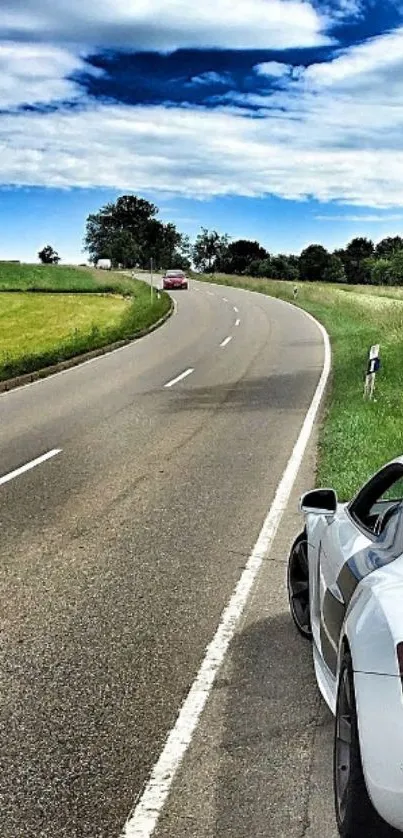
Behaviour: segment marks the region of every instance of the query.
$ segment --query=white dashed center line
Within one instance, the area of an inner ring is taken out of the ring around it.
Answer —
[[[222,348],[226,347],[232,339],[232,336],[228,336],[225,340],[224,339],[220,345]]]
[[[38,465],[45,462],[60,453],[62,449],[53,449],[45,454],[33,460],[13,471],[1,477],[0,478],[0,485],[4,484],[32,469]]]
[[[240,319],[238,318],[235,322],[235,326],[239,326],[240,324]]]
[[[224,297],[222,298],[224,302],[228,302],[228,299]]]
[[[210,296],[214,296],[214,293],[210,291],[207,291],[207,294]]]
[[[235,306],[234,305],[233,310],[237,313],[239,313],[239,309]]]
[[[165,388],[169,388],[173,386],[177,383],[184,379],[188,376],[194,372],[194,368],[189,368],[183,372],[179,375],[164,385]]]

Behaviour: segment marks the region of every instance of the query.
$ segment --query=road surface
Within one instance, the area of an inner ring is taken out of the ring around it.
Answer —
[[[234,289],[193,282],[190,292],[176,292],[177,312],[161,329],[124,349],[0,397],[0,687],[0,836],[8,838],[118,838],[160,752],[258,536],[318,382],[323,363],[323,342],[317,327],[300,312],[278,301]],[[159,836],[276,836],[322,838],[323,818],[330,818],[325,838],[333,838],[328,788],[316,789],[315,773],[327,784],[330,767],[320,765],[329,743],[328,717],[320,704],[314,682],[309,648],[294,634],[285,606],[283,560],[299,521],[291,510],[273,555],[265,562],[258,584],[158,825]],[[313,448],[299,477],[305,489],[313,480]]]

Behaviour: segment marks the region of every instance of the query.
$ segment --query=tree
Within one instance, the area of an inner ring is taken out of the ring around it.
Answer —
[[[219,269],[225,273],[238,275],[250,273],[250,267],[253,262],[263,260],[268,256],[267,251],[256,241],[252,241],[240,239],[230,243],[225,250],[220,260]]]
[[[340,283],[347,281],[344,266],[339,256],[333,253],[329,255],[329,259],[327,264],[324,269],[323,276],[323,280],[327,282]]]
[[[271,270],[270,276],[274,279],[296,281],[299,277],[299,258],[294,255],[279,254],[272,257],[270,266]]]
[[[299,260],[299,276],[302,281],[323,281],[325,269],[328,265],[330,256],[327,250],[323,246],[316,244],[312,244],[302,251]]]
[[[216,230],[210,231],[202,226],[201,231],[197,237],[193,249],[193,260],[195,267],[204,272],[210,273],[215,270],[216,264],[219,264],[228,246],[229,237],[225,234],[220,236]]]
[[[376,256],[382,258],[388,258],[392,256],[397,252],[403,249],[403,239],[399,236],[395,236],[393,237],[387,237],[383,239],[376,245],[375,252]]]
[[[38,257],[42,264],[56,264],[56,265],[60,262],[60,258],[57,252],[49,245],[47,245],[38,253]]]
[[[342,258],[348,282],[353,283],[364,284],[370,281],[370,273],[366,260],[374,255],[374,245],[372,241],[364,237],[356,237],[348,244],[344,251]]]
[[[91,261],[95,262],[100,258],[110,258],[113,265],[121,264],[125,268],[138,266],[144,268],[149,267],[152,258],[155,268],[169,267],[175,259],[175,255],[181,252],[183,238],[172,223],[165,224],[157,219],[158,209],[155,205],[134,195],[123,195],[115,203],[107,203],[99,212],[88,216],[84,244],[90,255]]]

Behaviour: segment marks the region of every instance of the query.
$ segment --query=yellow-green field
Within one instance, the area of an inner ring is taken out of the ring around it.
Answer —
[[[14,359],[28,354],[45,352],[57,345],[65,343],[77,332],[88,333],[95,327],[101,330],[119,324],[130,303],[120,297],[106,296],[91,294],[79,295],[73,294],[5,293],[0,294],[0,365],[5,358]]]
[[[385,462],[403,453],[403,289],[354,286],[347,287],[316,283],[298,283],[298,295],[296,304],[310,312],[326,327],[331,340],[333,356],[333,370],[320,434],[317,484],[335,486],[342,500],[349,498],[369,476]],[[293,302],[293,283],[233,276],[217,275],[213,280],[223,284],[246,288]],[[373,343],[380,343],[381,369],[377,377],[375,401],[363,400],[363,387],[369,348]]]
[[[130,339],[162,318],[171,308],[171,300],[167,294],[151,295],[149,286],[145,283],[117,273],[55,266],[7,265],[0,263],[0,381],[36,370],[118,341]]]

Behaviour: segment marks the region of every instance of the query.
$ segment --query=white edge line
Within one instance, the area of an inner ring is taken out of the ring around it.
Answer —
[[[238,317],[237,320],[235,322],[235,326],[239,326],[240,324],[240,320]]]
[[[205,656],[194,682],[183,704],[173,728],[169,734],[163,750],[139,799],[124,828],[122,838],[151,838],[168,795],[177,770],[190,743],[220,667],[223,661],[263,561],[268,554],[287,504],[310,437],[327,382],[331,366],[331,351],[329,337],[323,326],[309,314],[299,309],[317,325],[323,337],[325,358],[322,372],[314,395],[288,463],[276,491],[275,496],[256,543],[228,604],[224,610],[215,636],[207,648]]]
[[[194,368],[189,368],[173,379],[164,385],[165,388],[169,388],[173,386],[194,372]]]
[[[223,340],[220,345],[220,347],[225,348],[233,338],[231,337],[233,336],[229,336]]]
[[[20,467],[17,469],[1,477],[0,478],[0,485],[4,484],[32,469],[40,464],[45,462],[55,456],[61,453],[62,449],[52,449],[52,450]]]

